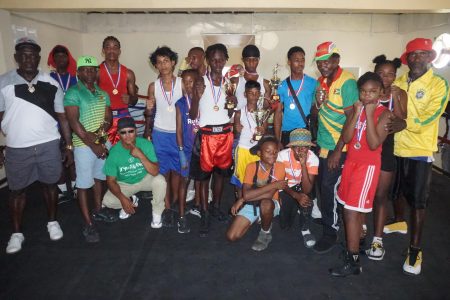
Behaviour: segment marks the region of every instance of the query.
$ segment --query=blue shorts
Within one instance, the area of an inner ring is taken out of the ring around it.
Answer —
[[[91,149],[87,146],[74,147],[74,155],[76,175],[76,188],[86,189],[91,188],[94,184],[94,179],[103,180],[107,179],[103,172],[103,168],[105,160],[97,157]]]
[[[169,132],[165,132],[154,129],[152,135],[152,141],[159,164],[160,168],[160,174],[165,175],[171,170],[177,172],[178,174],[182,174],[181,169],[179,157],[179,151],[178,146],[176,140],[176,133]]]
[[[243,206],[243,207],[238,213],[237,215],[242,216],[249,220],[252,225],[260,216],[260,208],[256,206],[256,215],[255,217],[254,210],[254,206],[249,204],[247,204]],[[275,205],[274,209],[273,214],[274,217],[278,216],[280,212],[280,206],[279,202],[280,201],[274,200],[273,201]]]

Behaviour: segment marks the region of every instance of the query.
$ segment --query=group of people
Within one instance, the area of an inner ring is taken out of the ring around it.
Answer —
[[[439,118],[446,108],[449,94],[447,81],[433,72],[429,65],[436,55],[429,39],[417,38],[409,42],[401,58],[389,60],[383,55],[376,57],[374,71],[366,73],[356,80],[351,73],[339,67],[340,51],[333,42],[324,42],[317,46],[314,59],[321,76],[315,79],[305,74],[305,51],[297,46],[290,48],[286,56],[291,75],[280,82],[266,80],[257,71],[261,53],[255,45],[248,45],[242,51],[243,68],[238,72],[223,72],[228,59],[228,49],[222,44],[192,48],[185,59],[187,67],[178,78],[174,73],[179,55],[167,46],[159,47],[150,54],[150,61],[158,73],[158,78],[148,86],[143,136],[138,136],[136,123],[130,115],[129,107],[135,105],[138,98],[134,72],[119,62],[121,44],[115,36],[107,36],[102,45],[103,62],[99,63],[94,56],[81,56],[76,61],[66,47],[58,45],[49,53],[48,63],[54,70],[49,74],[38,70],[41,48],[33,39],[25,38],[17,40],[14,55],[18,68],[0,76],[0,112],[1,128],[6,138],[5,153],[0,153],[0,164],[5,165],[10,193],[9,205],[13,224],[13,232],[6,248],[7,253],[20,252],[24,238],[21,226],[27,188],[36,180],[42,184],[49,220],[47,227],[51,240],[61,240],[63,233],[56,219],[58,193],[57,182],[63,192],[76,188],[76,194],[84,222],[82,233],[87,242],[99,242],[99,234],[94,222],[113,222],[133,216],[139,203],[139,192],[152,191],[152,228],[175,227],[181,234],[192,231],[187,218],[186,197],[190,180],[195,191],[192,212],[200,217],[199,233],[202,238],[208,236],[212,218],[225,223],[233,216],[225,236],[231,242],[243,237],[254,222],[260,223],[261,229],[251,249],[258,251],[266,250],[272,239],[271,229],[274,217],[278,216],[281,228],[290,228],[298,214],[304,245],[319,254],[327,253],[336,245],[340,223],[344,225],[346,246],[342,264],[329,270],[332,276],[356,275],[362,271],[359,258],[362,249],[372,260],[380,260],[384,258],[383,233],[407,232],[402,203],[406,201],[411,207],[411,239],[403,269],[406,274],[420,274],[422,262],[421,237],[431,180],[433,154],[436,150]],[[236,199],[229,213],[223,210],[222,197],[226,177],[231,170]],[[323,232],[318,241],[310,229],[312,207],[317,199],[321,209]],[[374,236],[369,249],[363,249],[367,230],[365,215],[374,209]],[[393,198],[396,209],[395,222],[386,225],[388,198]],[[408,65],[409,71],[397,78],[397,70],[403,64]],[[267,121],[273,114],[273,125]]]

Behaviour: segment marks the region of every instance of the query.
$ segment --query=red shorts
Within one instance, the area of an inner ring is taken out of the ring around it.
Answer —
[[[229,123],[224,125],[206,126],[201,128],[201,133],[200,166],[203,172],[212,172],[214,167],[221,169],[226,169],[230,167],[232,163],[232,152],[233,138],[232,127]]]
[[[380,170],[380,165],[369,165],[357,162],[347,160],[345,161],[340,184],[337,193],[337,201],[345,206],[344,208],[366,213],[372,211],[373,206],[373,202],[375,195],[379,178]]]

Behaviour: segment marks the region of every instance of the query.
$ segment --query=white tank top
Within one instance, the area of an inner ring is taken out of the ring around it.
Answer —
[[[199,102],[199,126],[203,127],[207,125],[218,125],[225,124],[230,122],[230,118],[228,115],[228,110],[225,109],[225,104],[226,96],[224,86],[214,86],[209,80],[208,76],[203,76],[205,84],[205,89],[201,98]],[[218,106],[218,111],[214,110],[214,106]]]
[[[164,131],[169,132],[176,132],[176,115],[175,104],[182,96],[182,86],[180,77],[176,77],[174,84],[173,91],[173,95],[171,91],[164,91],[160,79],[156,79],[154,86],[154,93],[156,101],[156,112],[154,124],[155,129]],[[172,102],[171,103],[170,107],[168,102]]]
[[[255,132],[256,127],[256,122],[254,118],[251,113],[247,111],[247,107],[246,105],[239,111],[241,111],[240,122],[243,127],[241,131],[241,132],[239,140],[239,147],[246,148],[244,149],[249,149],[255,145],[257,144],[254,140],[253,142],[253,136]]]
[[[245,87],[246,81],[244,77],[245,76],[241,76],[240,75],[238,84],[236,88],[235,95],[237,99],[238,103],[236,107],[236,110],[242,110],[242,108],[246,106],[247,102],[245,95],[244,96],[245,91]],[[264,80],[262,76],[258,76],[257,82],[259,82],[261,86],[261,96],[264,96],[265,93]]]

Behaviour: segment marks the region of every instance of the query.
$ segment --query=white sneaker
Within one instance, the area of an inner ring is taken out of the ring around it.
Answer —
[[[119,218],[122,219],[126,219],[130,217],[130,214],[126,213],[124,209],[121,209],[119,213]],[[136,207],[138,206],[139,199],[136,195],[132,195],[131,198],[132,198],[132,202],[135,208]]]
[[[22,247],[22,243],[24,242],[24,235],[21,233],[14,233],[12,234],[7,246],[6,251],[7,254],[11,254],[16,253],[20,251]]]
[[[194,200],[195,196],[195,191],[194,189],[192,190],[189,189],[187,192],[186,198],[186,202],[190,202],[190,201]]]
[[[322,215],[320,210],[317,204],[317,198],[313,199],[313,208],[311,214],[312,218],[317,219],[323,218],[322,217]]]
[[[157,229],[162,227],[161,215],[154,214],[151,216],[153,216],[152,220],[151,225],[152,228]]]
[[[51,240],[54,241],[61,239],[63,237],[63,233],[58,222],[56,221],[52,221],[54,222],[48,222],[47,227],[49,234]]]

